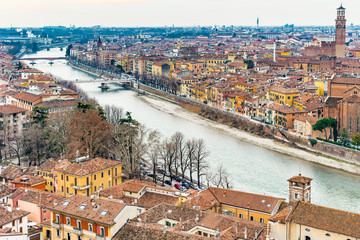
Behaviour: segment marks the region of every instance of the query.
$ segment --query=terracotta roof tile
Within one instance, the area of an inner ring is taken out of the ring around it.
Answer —
[[[102,223],[109,225],[115,224],[114,219],[125,206],[125,204],[120,203],[112,201],[105,199],[93,199],[90,197],[75,195],[75,196],[65,199],[61,201],[56,205],[51,205],[48,209],[59,212],[83,218]],[[86,205],[84,209],[79,209],[83,204]],[[100,214],[104,211],[107,211],[105,215]],[[63,204],[66,202],[68,204]],[[95,209],[96,205],[98,207]]]

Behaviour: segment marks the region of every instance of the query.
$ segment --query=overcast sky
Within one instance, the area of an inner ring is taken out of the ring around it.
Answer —
[[[347,11],[346,16],[348,20],[348,24],[353,23],[357,26],[360,22],[360,0],[234,0],[0,0],[0,27],[21,26],[29,26],[33,27],[53,25],[74,26],[91,26],[95,25],[108,26],[132,27],[141,26],[174,26],[214,25],[255,26],[257,17],[259,17],[261,26],[292,24],[299,25],[334,25],[334,20],[336,16],[336,9],[342,2]]]

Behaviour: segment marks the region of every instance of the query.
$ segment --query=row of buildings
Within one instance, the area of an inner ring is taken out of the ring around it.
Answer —
[[[114,169],[121,169],[121,163],[103,159],[82,159],[81,161],[55,160],[50,159],[41,166],[26,168],[11,165],[1,169],[0,176],[2,182],[0,190],[0,239],[60,239],[160,239],[264,239],[282,240],[289,239],[358,239],[360,235],[360,214],[333,209],[311,203],[311,178],[299,175],[288,179],[289,187],[289,196],[285,198],[212,187],[200,191],[190,190],[183,192],[167,187],[157,185],[150,181],[134,179],[122,182],[120,170],[117,184],[112,182]],[[42,179],[46,184],[39,185],[37,179]],[[67,192],[63,186],[71,186],[71,191]],[[91,182],[83,184],[88,179],[95,179]]]

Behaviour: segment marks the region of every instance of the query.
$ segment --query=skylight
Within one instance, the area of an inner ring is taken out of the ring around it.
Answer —
[[[100,214],[101,216],[105,216],[108,212],[108,210],[103,210]]]
[[[265,203],[265,200],[260,201],[263,203]]]
[[[84,210],[87,205],[88,204],[82,204],[79,208],[80,210]]]
[[[271,207],[270,203],[269,205],[268,203],[267,207]]]
[[[100,208],[100,205],[96,205],[94,208],[94,210],[96,210]]]
[[[65,201],[63,204],[63,206],[67,206],[70,202],[71,201]]]

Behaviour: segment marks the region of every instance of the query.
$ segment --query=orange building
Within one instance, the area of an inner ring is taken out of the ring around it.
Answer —
[[[36,176],[24,175],[20,177],[18,177],[12,181],[11,182],[13,188],[18,188],[22,187],[29,188],[33,188],[43,190],[45,191],[45,185],[46,181],[44,178]]]

